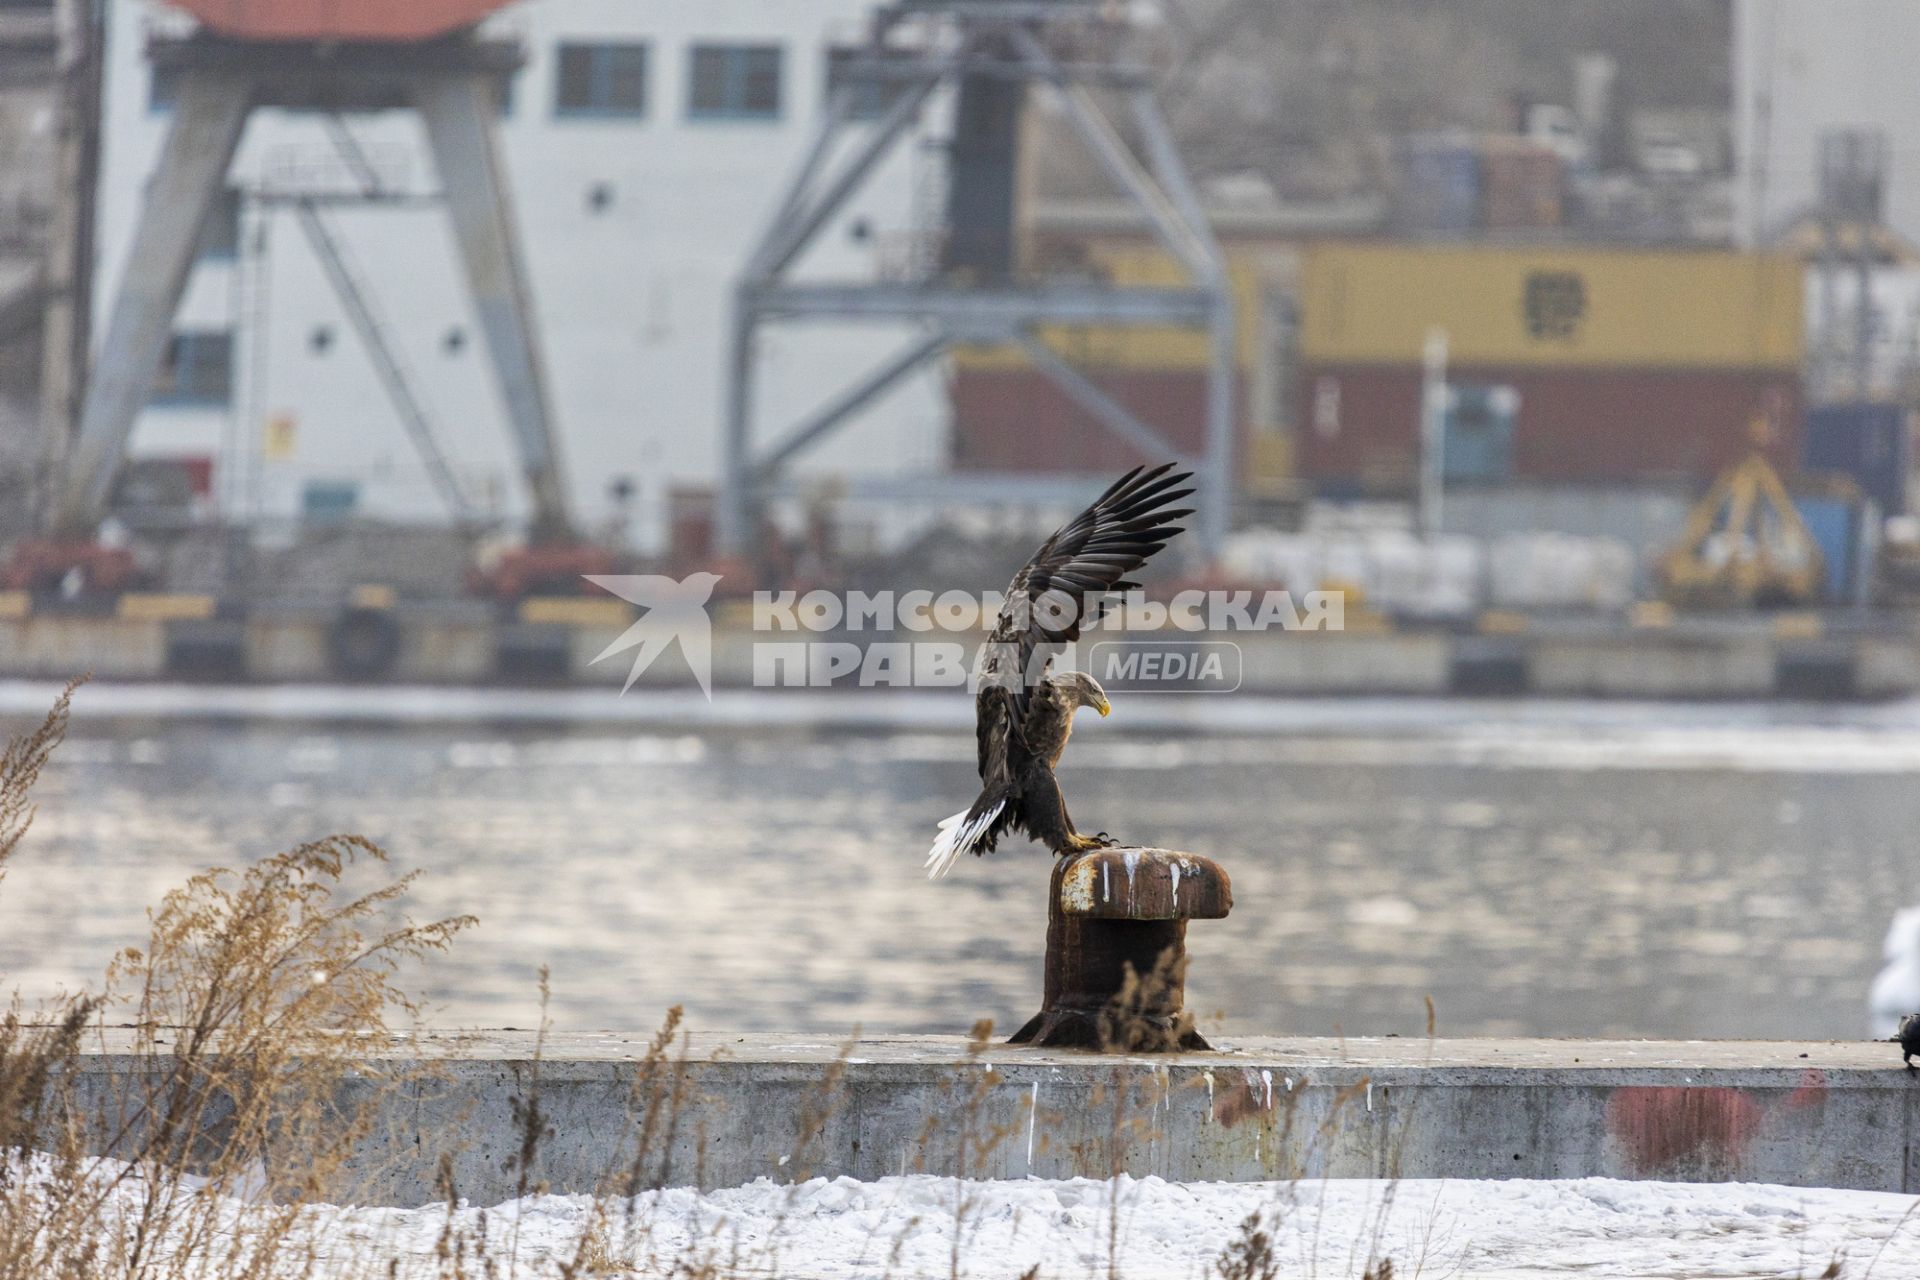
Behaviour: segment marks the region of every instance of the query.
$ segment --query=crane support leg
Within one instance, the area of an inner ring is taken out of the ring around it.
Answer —
[[[166,142],[144,206],[82,412],[52,521],[55,533],[84,538],[98,525],[135,420],[152,395],[167,351],[172,323],[192,266],[205,221],[221,189],[251,105],[251,84],[242,74],[191,76],[183,85]]]
[[[495,92],[491,81],[480,73],[424,77],[417,90],[416,105],[423,118],[467,272],[475,307],[494,365],[534,505],[534,533],[537,540],[565,539],[570,530],[560,456],[524,267],[519,253],[508,182],[495,127]]]

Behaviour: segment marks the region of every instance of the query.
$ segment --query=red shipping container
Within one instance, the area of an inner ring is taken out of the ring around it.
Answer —
[[[1766,453],[1777,466],[1790,471],[1799,453],[1800,391],[1797,373],[1784,370],[1651,369],[1642,367],[1567,369],[1506,366],[1452,368],[1448,375],[1455,384],[1511,385],[1520,395],[1513,445],[1513,473],[1517,478],[1565,481],[1684,480],[1703,484],[1753,448],[1753,418],[1763,414],[1773,426]],[[1423,372],[1418,367],[1325,364],[1304,367],[1298,386],[1296,459],[1302,476],[1384,490],[1409,488],[1415,480]]]
[[[170,0],[216,32],[239,39],[276,40],[417,41],[439,36],[473,25],[512,0]]]
[[[1093,474],[1166,461],[1168,454],[1148,458],[1071,400],[1043,373],[1030,368],[963,368],[956,369],[950,383],[953,426],[952,465],[958,471]],[[1207,378],[1205,370],[1152,370],[1103,368],[1083,370],[1108,394],[1188,457],[1205,451]],[[1245,397],[1240,393],[1235,402],[1244,407]],[[1244,437],[1244,416],[1237,436]]]
[[[715,498],[712,488],[675,486],[668,491],[668,555],[675,564],[701,564],[711,560],[715,553]]]

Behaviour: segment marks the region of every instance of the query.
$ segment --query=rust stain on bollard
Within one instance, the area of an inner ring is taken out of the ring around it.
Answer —
[[[1210,859],[1186,853],[1153,848],[1111,848],[1066,857],[1056,865],[1056,900],[1064,914],[1100,919],[1131,920],[1217,919],[1227,916],[1231,906],[1231,887],[1225,872]]]
[[[1042,1010],[1013,1036],[1009,1043],[1122,1052],[1160,1052],[1209,1048],[1184,1010],[1186,920],[1224,918],[1231,908],[1231,882],[1215,861],[1198,855],[1156,848],[1116,847],[1070,855],[1056,861],[1050,885],[1048,938]]]

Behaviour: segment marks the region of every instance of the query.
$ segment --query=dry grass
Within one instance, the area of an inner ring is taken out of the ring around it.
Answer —
[[[1184,987],[1188,958],[1170,947],[1157,958],[1153,968],[1143,975],[1127,964],[1122,987],[1098,1018],[1099,1045],[1104,1052],[1133,1053],[1176,1053],[1196,1029],[1193,1014],[1183,1008],[1170,1017],[1163,1011],[1179,1004],[1177,997]]]
[[[340,893],[342,874],[355,862],[383,863],[385,854],[361,837],[336,836],[302,845],[237,873],[217,869],[194,877],[152,909],[147,940],[115,957],[99,991],[78,994],[28,1015],[15,1002],[0,1035],[0,1280],[123,1276],[140,1280],[206,1275],[233,1279],[300,1274],[314,1266],[316,1245],[299,1230],[303,1207],[348,1190],[343,1176],[377,1109],[367,1104],[411,1083],[367,1056],[369,1042],[415,1011],[394,980],[402,966],[446,949],[470,918],[382,926],[410,887],[406,876],[356,896]],[[33,820],[30,788],[65,734],[74,687],[69,685],[39,728],[11,743],[0,763],[0,875]],[[131,1042],[113,1071],[89,1070],[83,1055],[106,1020],[130,1027]],[[250,1205],[245,1230],[234,1230],[234,1205]]]
[[[0,881],[4,880],[8,863],[30,827],[34,814],[31,792],[42,770],[65,735],[69,721],[72,698],[81,681],[73,681],[62,691],[43,723],[34,731],[10,741],[4,755],[0,755]]]
[[[1280,1273],[1280,1265],[1263,1213],[1255,1212],[1243,1220],[1237,1233],[1223,1248],[1214,1263],[1214,1272],[1219,1280],[1276,1280]]]

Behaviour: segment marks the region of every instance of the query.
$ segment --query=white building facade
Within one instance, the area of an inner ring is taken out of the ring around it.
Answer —
[[[670,494],[712,488],[719,473],[732,285],[826,107],[830,51],[859,39],[869,0],[521,0],[488,23],[488,33],[519,39],[527,56],[499,122],[574,520],[581,529],[657,550],[667,537]],[[162,385],[133,435],[132,457],[211,461],[207,505],[228,518],[273,523],[358,516],[400,522],[444,522],[449,514],[291,207],[269,198],[299,189],[348,190],[352,175],[324,119],[263,110],[252,119],[229,179],[235,194],[211,230],[178,317]],[[481,510],[513,520],[527,511],[501,402],[442,206],[412,206],[333,206],[324,214],[428,413],[463,490]],[[180,30],[177,18],[144,0],[111,0],[99,222],[98,321],[103,325],[170,116],[167,78],[154,79],[143,51],[152,32]],[[796,463],[797,478],[927,473],[945,465],[946,407],[938,370],[904,385]],[[910,239],[940,158],[926,137],[894,153],[822,236],[801,275],[869,279]],[[804,416],[908,336],[878,329],[779,330],[764,337],[757,429],[763,441]],[[437,182],[418,119],[401,112],[345,119],[353,140],[389,189],[431,195]]]

